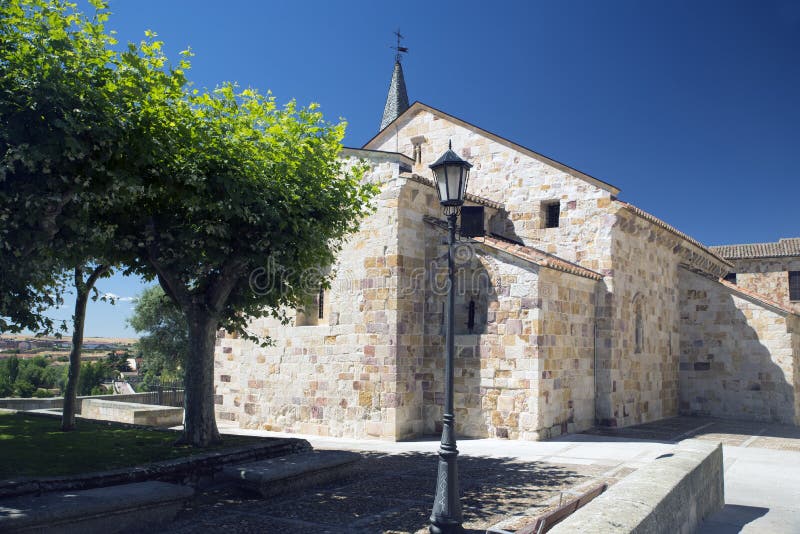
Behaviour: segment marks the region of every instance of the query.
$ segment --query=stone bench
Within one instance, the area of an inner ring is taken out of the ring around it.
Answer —
[[[352,464],[362,458],[359,454],[347,451],[317,450],[274,458],[247,464],[224,468],[224,475],[243,488],[259,492],[266,498],[278,494],[301,489],[328,482],[347,474]]]
[[[50,534],[72,533],[105,534],[134,530],[140,532],[164,522],[173,520],[184,504],[194,493],[193,488],[157,481],[136,483],[85,490],[51,493],[38,496],[25,496],[0,500],[0,531],[7,533],[23,533],[46,532]]]
[[[171,427],[183,424],[183,408],[176,407],[142,404],[101,399],[86,398],[82,401],[81,416],[85,418],[159,427]]]

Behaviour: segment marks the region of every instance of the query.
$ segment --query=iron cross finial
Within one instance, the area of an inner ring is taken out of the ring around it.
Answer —
[[[401,62],[403,53],[408,53],[408,48],[401,46],[400,41],[405,38],[400,32],[399,28],[393,33],[396,37],[396,46],[390,47],[396,51],[396,54],[395,58],[397,62]]]

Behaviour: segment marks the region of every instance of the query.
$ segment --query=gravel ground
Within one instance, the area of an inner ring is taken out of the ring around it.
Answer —
[[[266,499],[228,487],[205,492],[170,525],[160,531],[178,534],[201,532],[250,533],[292,532],[311,533],[417,533],[426,532],[434,494],[437,459],[435,455],[419,453],[395,454],[362,453],[364,457],[346,479],[299,493]],[[519,515],[534,516],[557,503],[565,490],[605,480],[614,482],[604,475],[605,468],[597,465],[556,465],[539,462],[527,462],[511,459],[461,456],[458,461],[465,531],[469,533],[481,533],[501,521]],[[623,477],[630,470],[614,474]]]

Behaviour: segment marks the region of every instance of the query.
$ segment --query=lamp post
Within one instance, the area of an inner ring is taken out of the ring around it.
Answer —
[[[454,366],[454,315],[455,279],[454,248],[457,217],[463,203],[470,169],[472,165],[458,157],[453,151],[451,142],[448,150],[434,163],[430,167],[434,175],[439,199],[448,222],[449,237],[448,244],[448,298],[446,332],[445,379],[445,401],[439,457],[436,493],[429,530],[431,534],[444,534],[462,532],[462,515],[459,493],[457,462],[458,453],[455,436],[453,398]]]

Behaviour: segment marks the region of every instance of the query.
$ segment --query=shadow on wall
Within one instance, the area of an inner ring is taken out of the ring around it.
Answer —
[[[456,250],[456,273],[454,323],[455,340],[454,403],[458,436],[488,437],[486,422],[482,414],[481,360],[488,357],[496,344],[497,324],[499,309],[498,290],[495,286],[496,274],[484,255],[476,253],[477,248],[470,245],[468,249]],[[444,401],[444,382],[446,315],[446,291],[436,291],[436,280],[431,279],[434,291],[429,291],[426,306],[427,341],[425,354],[428,381],[424,385],[425,426],[426,432],[441,433],[441,418]],[[446,258],[437,258],[438,272],[435,276],[446,276]]]
[[[787,330],[787,324],[794,316],[785,316],[765,306],[734,295],[731,290],[718,283],[681,270],[681,291],[681,349],[679,379],[680,413],[690,415],[701,415],[796,424],[795,393],[793,384],[795,372],[796,335]]]
[[[614,333],[613,308],[613,295],[609,290],[604,279],[596,284],[595,301],[594,371],[595,375],[595,414],[596,424],[609,427],[616,427],[618,414],[614,413],[612,398],[613,389],[612,364],[612,350],[615,337]]]

